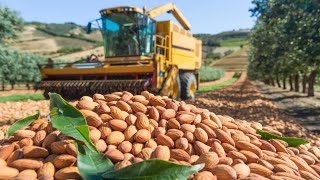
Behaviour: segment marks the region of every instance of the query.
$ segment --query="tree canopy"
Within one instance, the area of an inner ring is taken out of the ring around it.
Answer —
[[[308,0],[253,0],[252,3],[255,6],[250,10],[253,16],[257,17],[256,23],[250,35],[250,40],[251,46],[249,54],[250,63],[248,67],[248,73],[251,78],[260,79],[273,84],[275,79],[280,87],[279,81],[282,80],[285,87],[286,79],[289,78],[290,85],[294,78],[295,90],[299,92],[300,77],[303,77],[303,91],[305,91],[307,81],[309,86],[308,94],[312,96],[314,91],[313,87],[315,83],[315,77],[319,69],[320,61],[320,10],[318,1]]]

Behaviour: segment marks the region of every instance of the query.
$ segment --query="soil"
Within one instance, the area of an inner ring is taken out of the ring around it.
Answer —
[[[294,92],[280,88],[264,84],[261,82],[254,83],[262,94],[263,93],[266,97],[272,101],[277,105],[280,110],[285,110],[287,114],[293,117],[300,123],[304,125],[304,127],[313,132],[320,133],[320,96],[316,94],[316,97],[309,97],[305,94],[298,92]]]

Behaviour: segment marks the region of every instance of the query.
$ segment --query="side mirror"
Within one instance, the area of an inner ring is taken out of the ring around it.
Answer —
[[[86,33],[89,34],[91,33],[91,29],[92,23],[90,21],[87,25],[86,29]]]

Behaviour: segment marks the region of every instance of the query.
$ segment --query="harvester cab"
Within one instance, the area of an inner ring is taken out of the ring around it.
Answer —
[[[100,63],[90,63],[76,62],[62,68],[50,68],[46,67],[40,68],[42,75],[42,81],[35,87],[38,89],[44,89],[45,93],[50,92],[56,92],[70,98],[97,93],[105,94],[117,91],[128,91],[134,94],[137,94],[145,90],[162,95],[166,95],[175,99],[184,98],[194,98],[199,78],[196,70],[200,68],[201,62],[201,41],[195,39],[189,31],[190,25],[173,3],[169,3],[147,11],[134,7],[126,6],[104,9],[100,11],[101,18],[97,20],[103,39],[105,59]],[[171,12],[182,26],[182,28],[170,21],[156,21],[154,18],[165,12]],[[88,23],[87,32],[91,32],[92,22]]]

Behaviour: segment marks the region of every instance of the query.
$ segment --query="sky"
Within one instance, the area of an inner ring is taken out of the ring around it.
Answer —
[[[99,18],[99,10],[111,7],[128,5],[141,8],[145,5],[149,9],[164,4],[168,2],[172,2],[179,8],[186,18],[192,25],[191,30],[192,33],[206,33],[215,34],[224,31],[240,29],[252,28],[255,20],[250,17],[250,12],[248,11],[251,6],[251,0],[170,0],[172,1],[166,0],[0,0],[0,4],[6,6],[19,12],[22,17],[25,21],[35,21],[47,23],[56,23],[73,22],[82,25],[86,25],[88,21]],[[174,17],[170,14],[166,13],[156,18],[156,20],[165,20],[169,19],[174,20]]]

